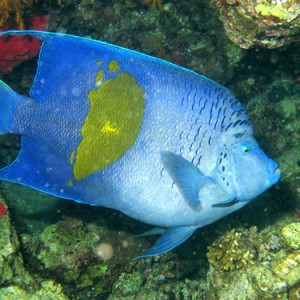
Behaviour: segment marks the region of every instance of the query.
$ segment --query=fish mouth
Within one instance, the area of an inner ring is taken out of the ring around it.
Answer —
[[[278,174],[279,173],[280,175],[281,172],[279,168],[277,166],[274,171],[274,174]]]
[[[277,167],[277,163],[274,169],[273,168],[274,172],[273,170],[273,175],[270,181],[271,185],[276,184],[279,180],[281,176],[281,172],[278,166]]]
[[[268,172],[269,173],[268,180],[268,185],[269,187],[277,183],[279,180],[281,176],[281,172],[276,162],[270,159],[269,161]]]

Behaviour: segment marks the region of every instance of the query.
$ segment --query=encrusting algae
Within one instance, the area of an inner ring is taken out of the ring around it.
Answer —
[[[236,44],[243,48],[248,49],[255,46],[262,46],[270,49],[280,47],[290,42],[297,42],[300,28],[300,7],[299,0],[272,1],[270,0],[210,0],[211,5],[219,12],[220,18],[223,23],[227,36]]]
[[[252,234],[252,232],[256,232],[256,228],[252,227],[249,231],[247,231],[240,229],[233,229],[223,236],[219,237],[212,245],[208,247],[208,252],[207,254],[208,260],[212,265],[217,266],[226,271],[231,271],[235,269],[239,269],[247,266],[254,263],[253,261],[257,252],[251,243],[251,239],[249,238]]]
[[[283,299],[288,300],[299,299],[300,291],[300,287],[299,283],[300,273],[299,228],[299,223],[292,223],[276,229],[271,225],[258,232],[255,226],[248,229],[242,228],[234,229],[226,232],[215,241],[208,249],[208,259],[212,266],[209,270],[207,278],[210,290],[205,292],[207,300],[222,299]],[[239,297],[236,297],[237,290]]]
[[[282,234],[287,245],[291,248],[295,250],[296,250],[300,249],[300,224],[299,222],[295,222],[287,225],[283,227],[282,232]]]

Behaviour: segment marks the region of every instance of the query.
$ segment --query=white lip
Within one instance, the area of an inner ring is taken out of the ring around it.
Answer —
[[[277,166],[274,170],[273,176],[270,179],[270,185],[272,185],[276,184],[279,180],[281,176],[281,172],[279,168]]]

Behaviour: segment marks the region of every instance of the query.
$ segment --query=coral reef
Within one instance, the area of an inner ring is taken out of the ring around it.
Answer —
[[[227,35],[232,41],[241,47],[247,49],[254,46],[261,46],[269,48],[275,48],[280,47],[292,41],[299,41],[300,27],[300,5],[298,0],[275,1],[263,0],[211,0],[211,4],[218,10]]]
[[[290,248],[295,249],[295,250],[300,249],[300,223],[292,223],[283,227],[282,232],[282,234],[286,242],[289,246]]]
[[[150,6],[152,10],[156,9],[160,9],[158,10],[162,11],[164,10],[162,4],[163,0],[144,0],[143,2],[150,5]]]
[[[206,264],[202,259],[188,260],[179,259],[174,253],[167,253],[166,255],[152,259],[133,261],[130,265],[131,268],[121,274],[113,285],[113,290],[108,298],[109,300],[120,299],[139,299],[143,300],[154,299],[181,299],[185,300],[194,299],[203,299],[206,283],[204,278],[201,278],[199,274],[204,274],[205,270]],[[189,278],[191,276],[192,278],[194,273],[198,273],[197,277],[193,279]]]
[[[136,253],[141,252],[142,244],[123,233],[102,228],[94,224],[84,224],[81,220],[73,218],[69,218],[48,227],[37,237],[26,234],[22,234],[22,241],[25,251],[24,256],[31,264],[32,271],[37,273],[42,272],[44,277],[54,277],[61,283],[66,294],[71,295],[75,293],[85,299],[86,291],[89,290],[89,295],[95,297],[103,297],[111,288],[110,278],[114,272],[114,268],[117,264],[128,262]],[[109,245],[113,252],[109,257],[105,256],[99,251],[99,247],[104,244]]]
[[[1,228],[0,235],[0,299],[2,300],[21,299],[25,300],[34,299],[46,299],[53,300],[57,299],[66,300],[69,299],[64,295],[60,286],[52,281],[45,281],[37,280],[25,267],[23,258],[20,252],[20,245],[17,234],[13,227],[12,227],[9,213],[0,216],[0,226]],[[0,195],[0,205],[6,207],[4,200]]]
[[[25,25],[23,17],[24,12],[27,8],[31,7],[36,0],[27,0],[23,1],[17,0],[1,0],[0,3],[0,28],[4,26],[8,20],[12,17],[14,17],[16,23],[18,28],[21,29],[25,29]]]
[[[247,269],[257,261],[267,261],[271,260],[278,255],[279,250],[283,248],[282,238],[269,228],[267,228],[259,233],[257,232],[257,228],[254,226],[249,229],[239,228],[230,230],[221,236],[208,247],[208,252],[207,254],[208,260],[216,269],[224,271],[231,271],[244,268]]]
[[[259,297],[263,299],[290,299],[291,291],[293,289],[293,293],[299,293],[300,289],[299,281],[300,267],[299,263],[300,257],[300,252],[289,246],[285,247],[282,236],[278,233],[273,232],[271,228],[267,228],[260,232],[256,232],[253,227],[248,230],[242,229],[238,231],[241,234],[237,235],[235,230],[228,231],[209,247],[208,258],[212,265],[208,273],[208,283],[211,289],[206,293],[207,299],[256,299]],[[250,263],[241,263],[241,251],[253,253]],[[294,227],[291,223],[288,228]],[[229,241],[235,245],[230,246]],[[286,228],[283,232],[289,231]]]
[[[26,290],[21,288],[18,286],[11,286],[0,289],[0,299],[3,300],[10,300],[15,299],[30,300],[37,299],[37,300],[41,299],[54,300],[66,300],[71,299],[66,296],[63,293],[61,286],[49,280],[50,281],[46,281],[41,284],[41,288],[36,291],[32,293]]]
[[[7,212],[0,216],[0,246],[1,244],[0,253],[0,286],[12,284],[20,284],[21,280],[23,285],[35,286],[35,283],[33,279],[25,269],[24,266],[23,259],[20,253],[18,252],[20,247],[18,238],[15,230],[12,228],[9,214]],[[6,208],[7,206],[2,197],[0,197],[0,205]]]
[[[256,253],[256,251],[253,245],[253,237],[251,237],[251,233],[256,232],[256,228],[254,227],[247,231],[240,229],[233,229],[224,236],[217,239],[212,245],[208,247],[208,251],[207,256],[210,263],[215,266],[218,265],[222,269],[227,271],[230,270],[239,269],[243,267],[247,267],[249,264],[253,264]]]

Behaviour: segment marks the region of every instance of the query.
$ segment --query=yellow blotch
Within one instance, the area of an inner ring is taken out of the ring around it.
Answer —
[[[100,70],[97,74],[95,82],[95,86],[98,87],[101,85],[104,75],[104,74],[103,70]]]
[[[108,65],[108,70],[111,72],[115,72],[120,70],[120,66],[118,64],[116,60],[112,60]]]
[[[70,157],[70,164],[73,165],[74,161],[74,157],[75,151],[72,151]]]
[[[104,125],[101,130],[102,133],[107,134],[118,134],[119,132],[119,131],[117,127],[113,127],[110,121],[107,121]]]
[[[99,66],[101,65],[103,61],[101,60],[95,63]]]
[[[93,173],[103,169],[123,155],[134,143],[140,130],[144,112],[144,94],[143,90],[138,84],[133,76],[125,71],[114,78],[103,82],[99,89],[90,91],[88,98],[90,102],[90,108],[81,131],[82,139],[76,150],[76,160],[73,169],[74,177],[78,180],[82,179]]]
[[[73,183],[71,179],[68,181],[68,186],[71,187],[73,187]]]

